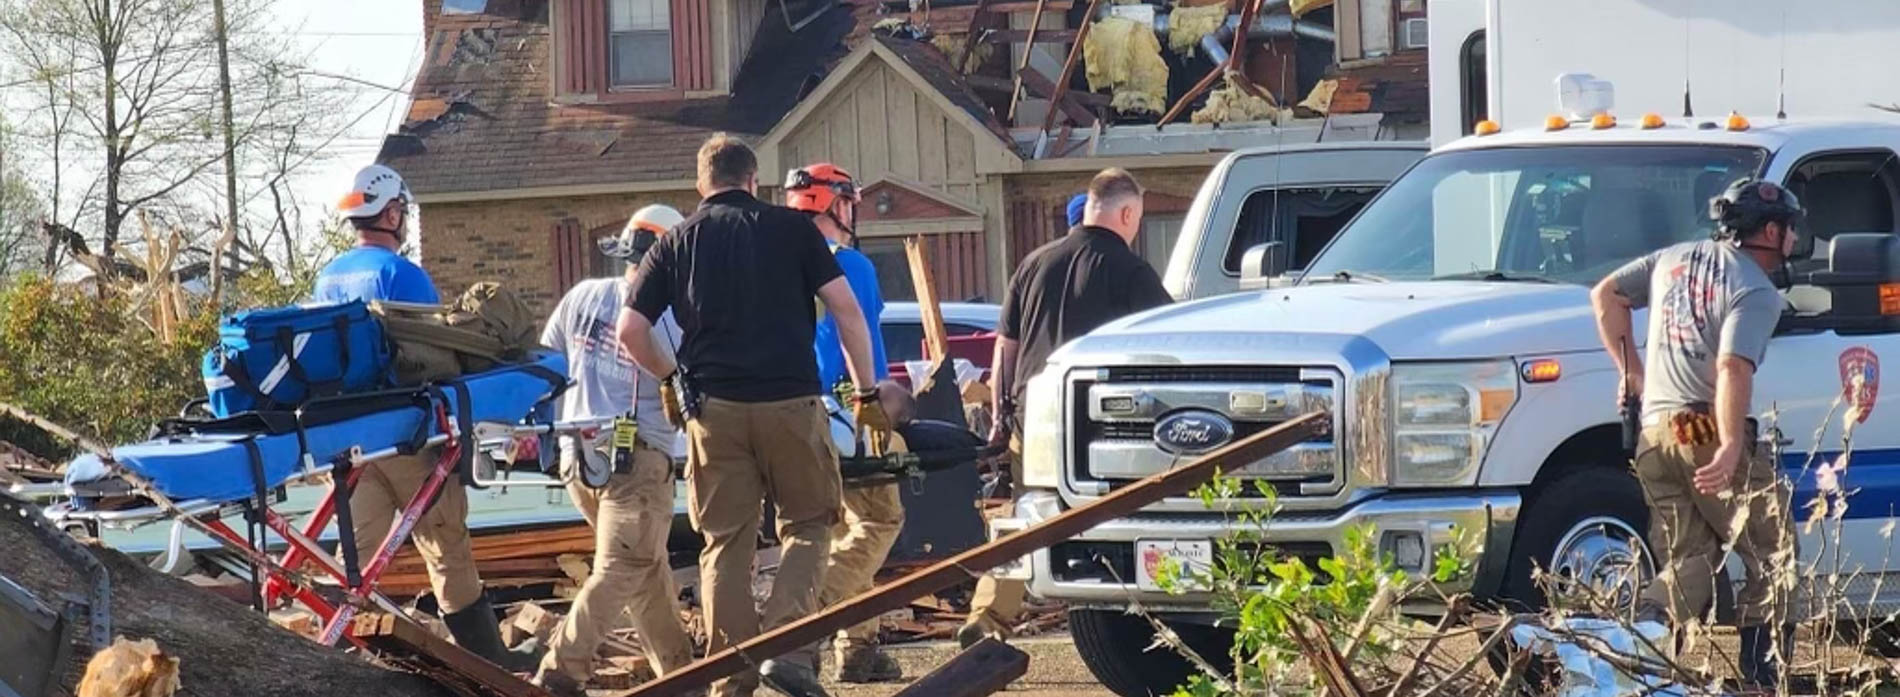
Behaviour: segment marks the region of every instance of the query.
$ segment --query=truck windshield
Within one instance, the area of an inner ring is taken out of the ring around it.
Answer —
[[[1707,203],[1735,179],[1756,175],[1767,154],[1758,148],[1722,146],[1598,146],[1594,145],[1481,149],[1450,152],[1426,158],[1374,201],[1310,264],[1303,281],[1368,279],[1415,280],[1450,278],[1505,280],[1529,279],[1590,285],[1633,258],[1677,242],[1706,238],[1711,230]]]

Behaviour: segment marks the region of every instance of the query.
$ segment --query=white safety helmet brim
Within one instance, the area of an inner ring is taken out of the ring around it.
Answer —
[[[405,204],[414,199],[403,178],[394,170],[381,164],[373,164],[358,170],[350,189],[338,203],[339,212],[347,218],[366,218],[380,214],[394,200],[400,199]]]
[[[644,207],[635,212],[618,235],[601,239],[598,244],[602,254],[611,258],[632,260],[640,258],[658,240],[684,221],[684,217],[677,209],[661,204],[652,204]]]

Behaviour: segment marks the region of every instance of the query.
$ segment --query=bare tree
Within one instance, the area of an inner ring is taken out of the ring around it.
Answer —
[[[221,245],[208,243],[226,226],[233,179],[263,178],[282,160],[279,150],[297,143],[296,132],[322,131],[334,118],[339,84],[304,85],[302,60],[267,22],[268,0],[227,1],[231,110],[228,140],[219,116],[222,99],[214,0],[0,0],[0,36],[31,73],[34,128],[49,136],[55,181],[53,226],[72,234],[53,235],[63,241],[85,240],[98,268],[113,272],[119,246],[143,239],[125,228],[139,210],[190,232],[187,242],[209,256]],[[228,221],[238,238],[225,250],[234,254],[267,250],[248,221]],[[247,203],[265,192],[262,185],[243,197]],[[226,151],[239,169],[227,177]],[[64,253],[77,255],[77,248],[65,243]]]
[[[37,220],[43,215],[40,201],[31,183],[20,170],[17,161],[16,139],[7,123],[0,120],[0,280],[32,265],[42,244],[36,226]]]

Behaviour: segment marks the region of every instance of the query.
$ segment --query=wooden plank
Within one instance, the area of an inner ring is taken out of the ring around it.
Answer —
[[[991,0],[978,0],[971,17],[967,24],[966,39],[952,67],[953,71],[959,74],[977,72],[968,65],[971,52],[977,42],[973,39],[981,35],[981,27],[986,27],[991,17],[989,11]]]
[[[924,183],[942,185],[948,180],[947,171],[945,133],[947,124],[944,115],[937,109],[927,106],[927,102],[920,97],[918,108],[918,122],[920,126],[918,137],[920,147],[921,169],[920,178]]]
[[[452,676],[463,690],[506,697],[552,697],[552,694],[477,656],[460,647],[436,637],[413,622],[397,619],[390,615],[377,613],[358,617],[353,627],[355,635],[377,650],[412,657],[449,674],[445,676],[432,673],[441,682]]]
[[[894,71],[883,70],[890,128],[888,135],[892,171],[899,176],[915,180],[919,179],[920,167],[916,94],[909,84]]]
[[[925,239],[921,236],[906,237],[904,243],[925,337],[925,358],[935,361],[948,354],[947,334],[943,322],[940,305],[936,293],[935,275],[930,262],[930,256],[925,246]]]
[[[1010,89],[1010,98],[1006,113],[1005,121],[1014,125],[1022,89],[1021,72],[1029,67],[1034,54],[1039,26],[1047,5],[1047,0],[1038,0],[1027,31],[1021,40],[1025,43],[1022,56],[1016,69]]]
[[[828,110],[824,118],[831,138],[831,147],[824,156],[829,158],[829,162],[851,171],[858,171],[858,163],[862,161],[856,122],[856,94],[850,90],[841,90],[842,99],[838,99],[832,108]]]
[[[1024,86],[1031,94],[1052,98],[1058,91],[1063,93],[1062,99],[1054,102],[1075,124],[1088,125],[1095,121],[1095,114],[1078,102],[1077,98],[1084,95],[1056,89],[1055,84],[1032,67],[1026,67],[1018,74]],[[1105,109],[1113,99],[1109,96],[1089,93],[1085,96],[1098,98],[1093,101]]]
[[[983,35],[982,40],[986,43],[1009,44],[1023,43],[1028,45],[1052,43],[1065,44],[1075,40],[1078,34],[1078,30],[1065,29],[1043,31],[1032,33],[1027,30],[993,30]]]
[[[1096,15],[1103,0],[1091,0],[1088,8],[1084,15],[1070,52],[1056,81],[1055,91],[1051,98],[1053,103],[1060,103],[1074,74],[1074,70],[1082,54],[1086,36],[1093,24],[1092,20]],[[1045,117],[1040,132],[1046,134],[1052,128],[1060,110],[1052,108]]]
[[[1303,415],[1225,446],[1181,466],[1158,473],[1034,525],[872,589],[836,605],[732,646],[624,694],[628,697],[654,697],[684,693],[826,637],[838,630],[907,605],[910,601],[965,581],[973,575],[1068,539],[1108,521],[1131,514],[1166,497],[1182,495],[1205,482],[1216,473],[1234,470],[1325,432],[1330,423],[1322,412]]]
[[[884,73],[887,69],[881,66],[875,66],[875,72],[867,77],[858,87],[856,94],[856,119],[862,159],[859,170],[851,170],[859,183],[880,178],[891,169],[889,129]]]
[[[968,129],[960,128],[947,129],[945,138],[947,175],[949,183],[962,184],[977,181],[977,176],[975,165],[976,154],[975,149],[975,137]],[[960,192],[966,200],[974,198],[973,194],[966,192]]]
[[[1001,690],[1027,673],[1029,658],[1026,653],[992,637],[986,637],[897,693],[894,697],[985,697]]]

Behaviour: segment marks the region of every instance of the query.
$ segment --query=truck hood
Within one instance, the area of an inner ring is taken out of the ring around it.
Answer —
[[[1126,357],[1167,353],[1171,347],[1249,346],[1262,349],[1299,344],[1302,337],[1322,336],[1370,342],[1393,360],[1473,359],[1588,350],[1600,347],[1586,287],[1567,284],[1440,281],[1433,282],[1333,283],[1232,294],[1158,308],[1113,322],[1068,345],[1055,359],[1064,360],[1096,354]]]

